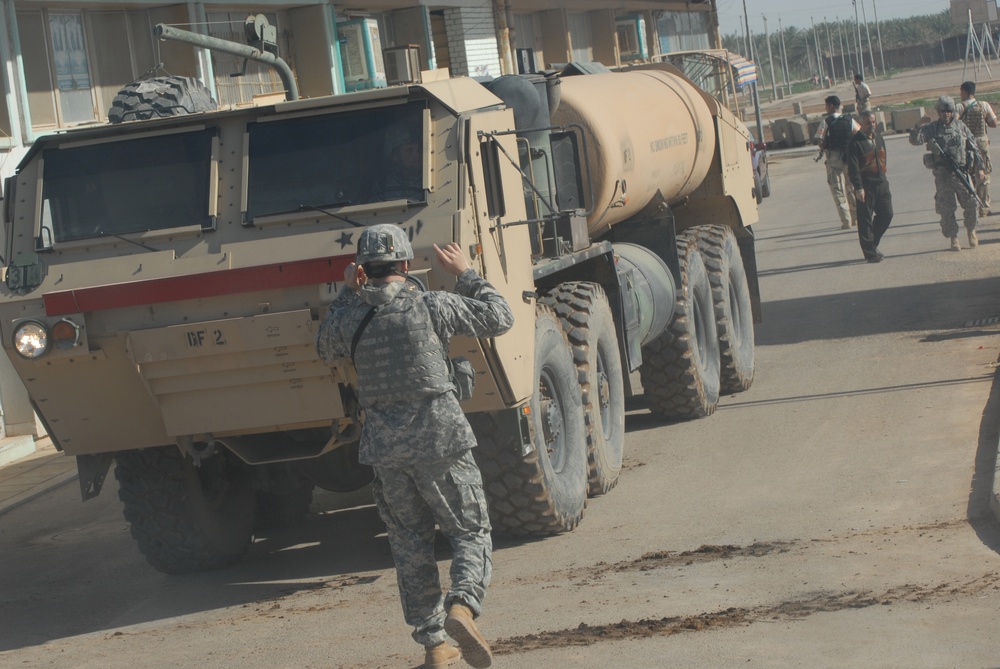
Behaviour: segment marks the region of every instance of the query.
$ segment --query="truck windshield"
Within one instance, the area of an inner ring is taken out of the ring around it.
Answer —
[[[209,199],[213,129],[47,150],[43,154],[44,161],[40,242],[44,247],[56,242],[192,226],[210,227]]]
[[[423,103],[409,103],[404,105],[277,121],[255,123],[248,125],[249,143],[248,207],[246,219],[249,223],[256,217],[305,210],[315,207],[342,206],[404,199],[410,202],[425,202],[424,163]]]

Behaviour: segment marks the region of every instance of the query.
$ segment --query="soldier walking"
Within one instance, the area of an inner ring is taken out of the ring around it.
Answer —
[[[932,122],[929,116],[924,116],[910,133],[909,140],[912,145],[926,144],[931,153],[924,155],[924,164],[933,170],[936,188],[935,199],[935,210],[941,217],[940,223],[943,235],[950,240],[950,249],[956,251],[962,250],[958,238],[958,226],[955,214],[957,200],[964,210],[964,221],[970,247],[975,248],[978,244],[976,230],[978,219],[978,204],[971,182],[967,181],[970,171],[980,179],[984,177],[982,159],[973,135],[965,125],[955,117],[956,104],[951,96],[940,96],[935,106],[939,119]]]
[[[987,133],[987,128],[997,128],[997,117],[989,102],[975,100],[976,82],[966,81],[960,85],[960,93],[962,102],[958,103],[956,110],[958,117],[969,129],[975,137],[977,145],[983,158],[984,170],[984,178],[976,180],[976,191],[982,204],[979,211],[979,216],[984,217],[990,215],[990,176],[992,169],[989,148],[990,143]]]
[[[491,530],[480,472],[470,450],[477,442],[456,396],[456,386],[450,378],[447,355],[449,341],[454,334],[478,338],[499,336],[511,328],[514,318],[506,300],[471,268],[468,258],[455,242],[434,250],[441,268],[458,278],[454,293],[439,291],[422,292],[406,278],[414,254],[406,234],[398,225],[380,224],[366,228],[359,237],[355,261],[345,269],[345,284],[318,330],[317,350],[325,362],[352,356],[358,376],[358,400],[366,415],[360,441],[360,461],[374,467],[373,493],[380,516],[386,525],[405,619],[414,629],[412,637],[425,648],[425,668],[438,669],[451,665],[461,657],[474,668],[491,666],[491,649],[476,625],[491,574]],[[443,595],[434,554],[435,523],[452,544],[451,589]],[[448,636],[458,642],[461,652],[447,643]]]
[[[827,114],[816,133],[815,138],[826,157],[825,163],[828,183],[841,223],[842,229],[848,229],[857,224],[855,193],[848,176],[844,153],[850,139],[860,128],[856,121],[850,116],[841,113],[841,99],[835,95],[830,95],[825,100]]]
[[[852,137],[847,150],[848,173],[856,194],[859,242],[865,259],[870,263],[880,263],[885,256],[877,248],[893,217],[892,201],[887,176],[886,148],[883,137],[876,132],[875,112],[869,110],[860,114],[860,130]]]

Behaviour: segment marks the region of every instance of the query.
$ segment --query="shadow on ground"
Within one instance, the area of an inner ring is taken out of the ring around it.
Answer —
[[[953,334],[947,338],[960,338],[964,327],[971,317],[978,320],[1000,315],[1000,305],[995,297],[1000,291],[1000,276],[985,278],[886,288],[765,302],[762,307],[764,322],[756,327],[756,341],[757,345],[775,345],[906,332],[946,331]],[[968,336],[983,336],[985,330],[968,331]],[[913,302],[929,306],[923,309],[912,309]],[[921,340],[930,342],[937,340],[930,335]]]

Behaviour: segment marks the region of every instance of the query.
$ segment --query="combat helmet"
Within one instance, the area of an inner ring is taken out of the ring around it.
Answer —
[[[406,232],[398,226],[393,224],[378,224],[366,228],[361,234],[358,241],[355,262],[362,265],[373,262],[385,262],[392,263],[415,258]]]
[[[935,109],[938,111],[947,111],[954,112],[956,109],[954,100],[951,96],[945,95],[941,95],[937,100],[935,104]]]

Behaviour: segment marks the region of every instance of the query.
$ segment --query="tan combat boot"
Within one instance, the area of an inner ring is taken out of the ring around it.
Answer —
[[[476,669],[484,669],[492,665],[492,653],[489,645],[479,631],[475,623],[472,611],[466,606],[456,602],[450,608],[444,626],[448,635],[458,643],[465,662]]]
[[[950,249],[954,251],[961,251],[961,246],[957,236],[950,237]]]
[[[432,647],[426,647],[424,669],[443,669],[457,662],[462,657],[459,649],[453,647],[444,642]]]
[[[969,244],[970,248],[976,248],[978,245],[978,240],[977,235],[975,230],[968,230],[968,236]]]

